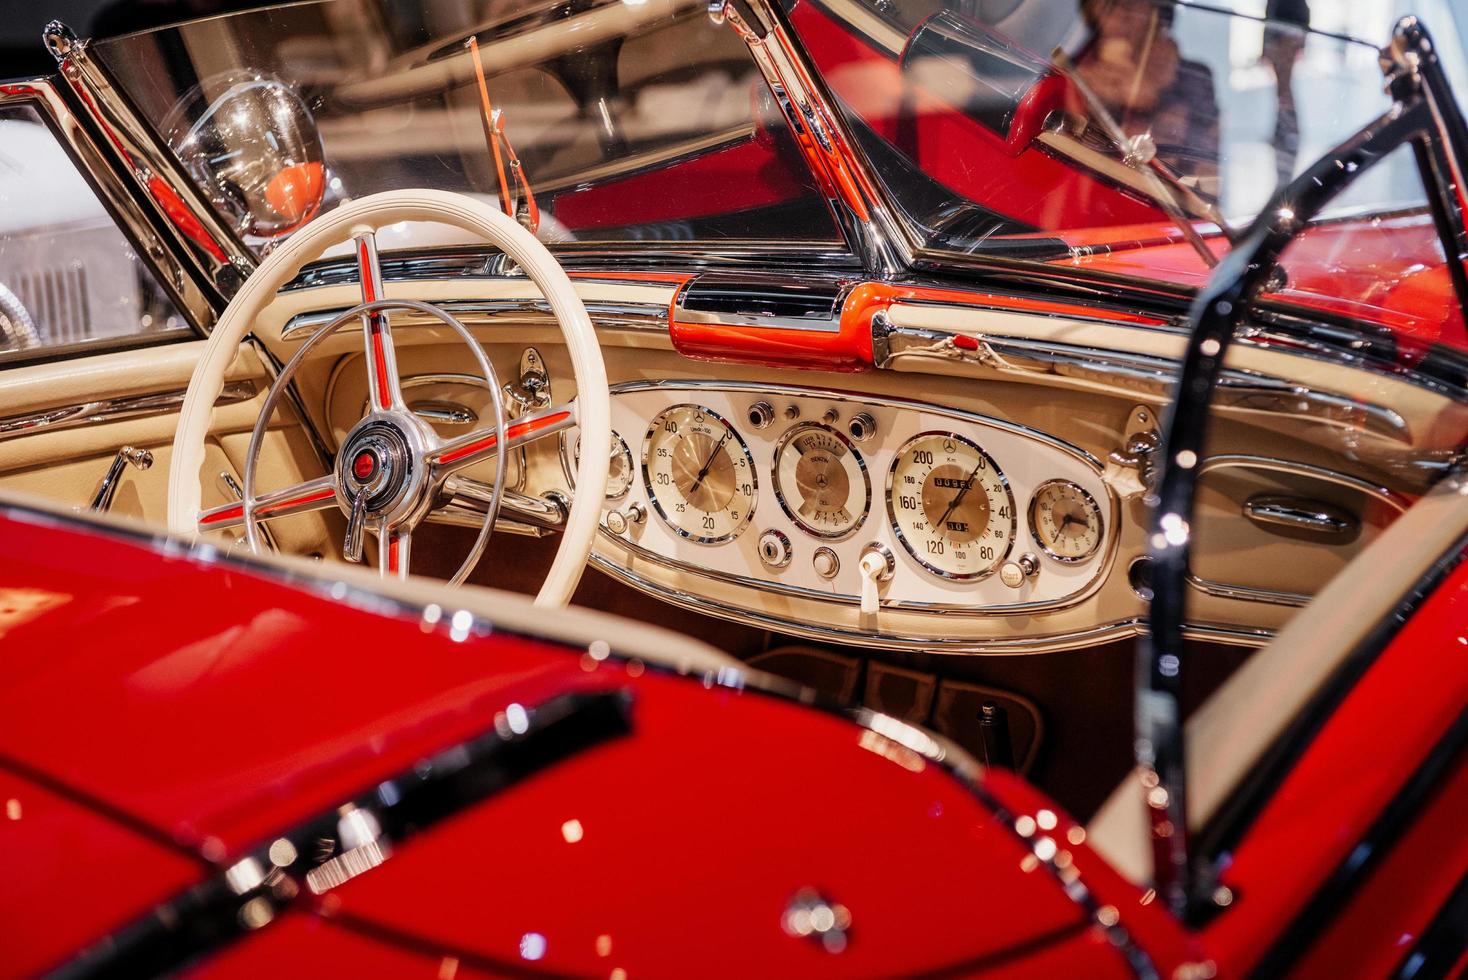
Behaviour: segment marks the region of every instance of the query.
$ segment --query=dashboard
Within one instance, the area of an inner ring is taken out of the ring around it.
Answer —
[[[1056,436],[998,419],[911,401],[821,389],[723,381],[636,381],[612,386],[613,458],[599,546],[602,568],[650,591],[666,594],[667,572],[675,572],[684,598],[698,598],[712,582],[839,606],[879,633],[888,609],[948,618],[1036,612],[1078,602],[1098,585],[1113,555],[1118,504],[1102,477],[1101,461]],[[580,446],[573,429],[561,441],[568,481]],[[657,566],[662,585],[638,571]],[[779,619],[779,603],[765,602],[765,613]]]

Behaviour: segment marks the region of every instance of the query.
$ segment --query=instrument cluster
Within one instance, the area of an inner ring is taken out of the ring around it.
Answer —
[[[996,419],[916,403],[826,391],[717,382],[633,382],[612,388],[613,461],[602,530],[626,549],[620,569],[635,579],[637,562],[651,562],[776,595],[785,593],[859,604],[864,614],[895,607],[963,613],[1031,610],[1075,601],[1099,580],[1108,556],[1115,509],[1095,458],[1052,436]],[[562,446],[569,474],[579,448],[573,437]]]

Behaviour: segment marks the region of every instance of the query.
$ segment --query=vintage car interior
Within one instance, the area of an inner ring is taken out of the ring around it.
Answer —
[[[55,25],[47,35],[60,75],[0,86],[0,488],[200,535],[226,552],[270,552],[516,592],[675,629],[752,666],[939,731],[991,764],[1019,770],[1084,822],[1097,814],[1133,766],[1133,674],[1151,595],[1150,498],[1193,296],[1275,190],[1250,177],[1242,139],[1196,118],[1139,150],[1140,103],[1118,114],[1086,78],[1095,26],[1072,2],[957,5],[801,0],[788,11],[795,44],[755,3],[481,4],[482,19],[400,19],[368,0],[336,0],[260,10],[92,42]],[[1186,711],[1203,702],[1346,568],[1359,598],[1386,566],[1351,563],[1415,509],[1465,452],[1464,322],[1410,151],[1289,246],[1256,322],[1228,352],[1208,420],[1188,581]],[[1377,78],[1365,96],[1345,83],[1314,111],[1329,146],[1388,105]],[[1308,37],[1336,51],[1342,80],[1377,56],[1364,42]],[[1462,506],[1409,532],[1448,540],[1461,531]],[[1313,630],[1367,628],[1312,605]],[[1212,12],[1184,8],[1177,30],[1207,31]]]

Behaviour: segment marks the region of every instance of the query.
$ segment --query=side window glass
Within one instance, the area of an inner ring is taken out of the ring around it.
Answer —
[[[0,358],[42,350],[111,345],[147,336],[184,332],[188,326],[33,105],[0,106]]]

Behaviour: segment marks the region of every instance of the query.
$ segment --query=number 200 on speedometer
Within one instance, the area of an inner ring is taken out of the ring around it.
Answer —
[[[978,445],[953,433],[925,433],[907,442],[896,456],[890,473],[889,504],[893,528],[909,553],[931,573],[954,580],[977,580],[990,574],[1006,559],[1012,546],[1016,523],[1014,500],[1002,472]]]

